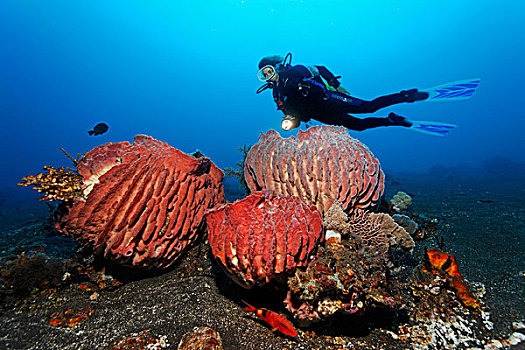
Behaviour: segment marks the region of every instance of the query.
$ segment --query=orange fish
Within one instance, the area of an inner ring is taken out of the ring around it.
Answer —
[[[291,322],[284,317],[270,310],[264,308],[258,309],[243,301],[247,306],[243,311],[250,312],[254,312],[260,318],[272,327],[272,331],[276,330],[283,334],[291,337],[295,337],[298,335],[297,331],[294,327]]]

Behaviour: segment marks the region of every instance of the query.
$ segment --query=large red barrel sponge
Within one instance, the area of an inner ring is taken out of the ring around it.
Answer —
[[[136,136],[132,145],[128,142],[110,143],[97,147],[88,153],[77,165],[78,173],[83,176],[84,190],[83,197],[74,201],[64,213],[58,215],[56,223],[57,230],[64,235],[76,238],[83,244],[92,247],[96,253],[123,265],[151,268],[164,268],[172,264],[189,245],[196,241],[201,231],[205,210],[225,201],[222,183],[223,173],[206,157],[195,158],[151,137],[140,135]]]
[[[266,189],[272,190],[277,193],[297,196],[307,203],[315,205],[321,212],[326,213],[335,200],[339,200],[348,214],[357,208],[373,209],[377,206],[384,191],[384,177],[379,162],[365,145],[350,136],[346,128],[334,126],[316,126],[304,131],[300,130],[297,136],[284,139],[276,131],[272,130],[260,135],[259,140],[250,150],[246,157],[244,170],[246,183],[251,191]]]
[[[261,285],[280,275],[283,276],[292,272],[299,266],[306,266],[309,258],[323,238],[322,229],[322,216],[315,206],[308,205],[296,197],[284,195],[278,195],[271,191],[258,191],[243,199],[232,204],[221,205],[209,211],[206,215],[206,220],[208,228],[208,238],[213,254],[233,280],[245,288],[250,288],[255,285]]]

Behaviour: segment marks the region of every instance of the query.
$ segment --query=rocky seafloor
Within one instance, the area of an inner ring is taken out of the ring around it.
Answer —
[[[171,270],[158,275],[106,268],[104,274],[91,272],[89,266],[98,263],[84,259],[65,260],[76,250],[72,241],[50,235],[51,229],[47,222],[48,211],[45,205],[24,207],[25,203],[3,203],[0,218],[0,247],[3,278],[0,321],[0,349],[125,349],[140,348],[137,339],[141,338],[151,348],[176,349],[183,335],[197,326],[207,326],[219,332],[224,349],[369,349],[450,348],[471,346],[471,342],[456,339],[440,340],[440,336],[480,338],[477,347],[498,346],[493,340],[507,339],[515,332],[523,334],[520,324],[525,321],[525,199],[525,180],[521,178],[478,177],[443,174],[438,175],[387,175],[387,198],[402,189],[413,197],[412,211],[438,221],[439,232],[434,237],[418,242],[413,254],[416,262],[421,259],[425,249],[438,246],[436,237],[443,237],[444,250],[455,256],[467,285],[480,295],[484,310],[481,324],[469,324],[475,330],[469,333],[468,322],[473,322],[473,310],[463,317],[467,330],[459,319],[445,323],[441,318],[426,326],[438,338],[422,341],[414,329],[411,337],[400,333],[405,316],[381,309],[371,310],[363,315],[336,315],[327,321],[302,328],[297,339],[284,338],[256,317],[243,311],[245,301],[257,307],[265,307],[288,316],[282,304],[283,292],[272,285],[246,290],[233,283],[214,262],[205,241],[194,248]],[[34,265],[22,263],[41,255],[47,257]],[[20,264],[16,275],[5,267]],[[399,272],[399,280],[409,270],[415,266],[408,266]],[[33,282],[41,277],[38,287]],[[123,280],[122,284],[108,276]],[[135,336],[134,341],[121,342]],[[6,285],[15,280],[17,285]],[[523,342],[513,348],[524,346]]]

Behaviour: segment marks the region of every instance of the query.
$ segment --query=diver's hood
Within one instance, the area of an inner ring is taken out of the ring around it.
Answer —
[[[284,59],[280,55],[270,56],[264,57],[259,63],[258,79],[261,81],[265,81],[267,82],[273,78],[275,74],[283,71],[291,66],[292,53],[288,53]]]

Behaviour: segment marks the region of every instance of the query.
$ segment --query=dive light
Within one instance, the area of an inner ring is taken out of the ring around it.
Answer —
[[[287,116],[284,116],[282,121],[281,126],[283,130],[288,131],[293,129],[299,127],[300,123],[300,121],[299,119],[289,115],[285,115]]]

